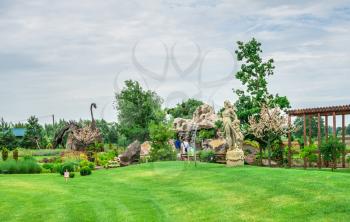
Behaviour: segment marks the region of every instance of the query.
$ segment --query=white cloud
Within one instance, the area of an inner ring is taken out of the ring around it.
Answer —
[[[199,45],[201,62],[205,53],[212,52],[202,64],[202,79],[212,81],[224,77],[237,65],[228,52],[233,53],[236,41],[249,39],[255,37],[263,43],[264,58],[273,57],[276,62],[275,76],[271,77],[271,91],[288,96],[294,107],[320,106],[324,105],[348,103],[350,91],[346,80],[349,72],[350,44],[350,1],[292,1],[284,3],[277,1],[132,1],[38,1],[4,1],[0,3],[0,80],[0,99],[5,106],[0,106],[0,115],[11,121],[22,120],[33,114],[42,115],[54,113],[58,116],[67,119],[88,118],[87,106],[90,102],[95,101],[100,105],[100,115],[109,120],[116,119],[111,105],[116,85],[120,85],[120,79],[116,78],[119,72],[123,72],[122,79],[133,78],[144,81],[144,86],[155,90],[167,100],[165,105],[170,105],[187,96],[196,96],[218,106],[227,98],[234,99],[232,88],[240,87],[239,82],[233,78],[213,88],[205,87],[198,82],[199,65],[195,61]],[[136,60],[150,72],[141,69],[133,63],[132,54],[136,43]],[[177,69],[171,59],[171,49],[175,45],[175,50]],[[165,73],[167,78],[160,82],[151,72],[161,75]],[[181,72],[193,62],[196,64],[187,73]],[[169,62],[168,70],[163,68],[168,54]]]

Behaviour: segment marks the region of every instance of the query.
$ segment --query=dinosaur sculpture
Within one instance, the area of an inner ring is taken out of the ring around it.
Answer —
[[[63,146],[64,136],[68,134],[66,145],[66,148],[69,149],[79,151],[85,151],[85,149],[96,142],[102,142],[102,137],[99,130],[96,126],[96,123],[94,118],[92,109],[97,107],[95,103],[92,103],[90,106],[91,120],[92,118],[91,124],[84,127],[79,126],[76,122],[72,121],[68,122],[56,135],[54,141],[54,148],[57,148],[61,144]]]

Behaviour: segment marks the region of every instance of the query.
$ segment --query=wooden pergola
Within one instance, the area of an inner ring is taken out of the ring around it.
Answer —
[[[342,142],[345,143],[345,131],[346,127],[345,122],[345,116],[350,114],[350,105],[346,105],[342,106],[337,106],[325,107],[313,108],[299,109],[291,110],[287,111],[288,116],[288,120],[289,126],[291,123],[291,117],[295,116],[299,117],[303,117],[304,121],[303,131],[304,145],[311,144],[312,136],[312,132],[311,121],[312,117],[317,116],[318,120],[318,130],[317,134],[318,144],[318,162],[317,164],[320,169],[322,163],[321,160],[321,154],[319,148],[322,140],[321,135],[321,118],[324,117],[325,119],[325,136],[326,142],[328,139],[328,117],[331,116],[333,117],[333,136],[336,137],[337,130],[336,121],[336,117],[340,115],[342,116]],[[291,149],[291,132],[288,135],[288,145],[289,149],[288,158],[288,166],[291,167],[291,154],[292,156]],[[306,121],[308,117],[309,121],[308,122],[309,126],[308,139],[307,136]],[[342,166],[345,167],[345,151],[342,156]]]

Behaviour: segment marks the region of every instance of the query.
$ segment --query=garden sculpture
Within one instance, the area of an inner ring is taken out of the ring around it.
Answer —
[[[61,143],[63,146],[64,136],[68,133],[66,148],[79,151],[85,151],[85,149],[94,144],[102,141],[102,138],[100,132],[98,128],[96,128],[96,123],[94,118],[92,109],[97,107],[95,103],[92,103],[90,107],[91,117],[92,120],[90,125],[88,125],[84,127],[79,126],[78,124],[73,121],[71,121],[64,126],[56,135],[54,142],[54,146],[52,147],[57,148]]]
[[[228,166],[239,166],[244,165],[244,160],[243,143],[244,137],[240,129],[240,122],[238,118],[237,117],[234,106],[228,101],[225,101],[224,106],[224,110],[222,114],[225,137],[228,145],[228,150],[226,154],[226,162]]]

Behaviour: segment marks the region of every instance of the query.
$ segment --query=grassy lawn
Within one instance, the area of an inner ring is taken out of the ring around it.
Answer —
[[[0,221],[350,221],[350,173],[334,173],[326,171],[260,168],[256,167],[227,168],[223,165],[201,163],[195,167],[183,162],[162,162],[145,164],[111,170],[102,170],[93,172],[92,176],[84,177],[78,176],[67,183],[58,174],[20,175],[0,175]]]

